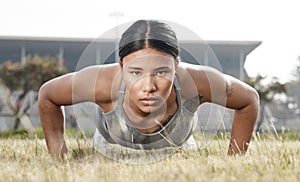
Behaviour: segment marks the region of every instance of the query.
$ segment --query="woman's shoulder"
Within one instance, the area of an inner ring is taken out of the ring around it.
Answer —
[[[205,93],[203,93],[206,87],[209,87],[206,72],[209,68],[205,66],[192,64],[187,63],[183,62],[180,62],[178,66],[177,77],[181,90],[182,96],[188,99],[192,98],[198,95],[202,95]]]
[[[205,72],[207,68],[205,66],[192,64],[183,62],[180,62],[178,66],[177,75],[182,82],[187,81],[189,80],[191,81],[197,79],[197,80],[202,77],[205,76]]]
[[[191,74],[193,74],[195,72],[201,72],[206,70],[210,68],[209,67],[201,65],[188,63],[186,62],[181,62],[178,64],[179,68],[179,69],[189,72]]]
[[[198,81],[196,82],[203,81],[204,81],[208,79],[208,77],[215,75],[224,75],[221,72],[211,67],[207,66],[193,64],[182,62],[180,62],[179,65],[178,71],[179,75],[182,79],[186,79],[190,77]]]
[[[106,105],[114,101],[118,96],[117,94],[121,84],[122,78],[121,69],[119,65],[120,64],[115,63],[114,64],[110,64],[98,65],[89,66],[78,71],[74,73],[74,85],[79,88],[85,92],[89,93],[90,95],[92,94],[95,100],[93,101],[99,105]]]
[[[95,65],[94,65],[86,67],[87,68],[83,68],[82,70],[79,71],[87,70],[92,71],[104,72],[119,71],[120,69],[120,65],[117,63],[113,63],[109,64]]]
[[[189,63],[180,62],[178,65],[177,73],[176,74],[183,99],[189,99],[195,96],[196,95],[198,95],[198,88],[197,86],[194,78],[195,72],[198,69],[194,67],[197,65],[187,64]]]
[[[94,85],[95,93],[95,102],[99,104],[100,105],[104,103],[109,103],[113,101],[114,99],[118,97],[118,95],[117,94],[121,84],[122,78],[121,70],[119,64],[115,63],[113,64],[97,65],[88,67],[83,70],[79,71],[81,72],[85,72],[86,76],[85,77],[91,79],[86,79],[87,82],[92,82],[90,83]]]
[[[98,83],[98,81],[103,82],[110,82],[114,77],[118,76],[118,74],[121,70],[119,64],[115,63],[114,64],[110,64],[98,65],[89,66],[78,71],[74,74],[79,78],[83,77],[90,78],[95,78]]]

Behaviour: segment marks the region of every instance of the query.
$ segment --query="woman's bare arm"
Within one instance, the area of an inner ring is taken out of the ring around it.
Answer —
[[[258,94],[255,89],[243,82],[233,77],[224,74],[212,68],[200,66],[193,66],[193,68],[188,68],[197,85],[199,95],[201,95],[201,103],[206,102],[210,102],[225,106],[226,107],[235,110],[232,126],[230,145],[229,147],[228,154],[232,155],[237,154],[242,154],[246,152],[254,129],[259,110],[259,98]]]
[[[68,105],[72,104],[72,81],[75,73],[71,73],[54,79],[47,82],[40,88],[38,100],[39,107],[39,111],[41,122],[45,137],[49,153],[53,156],[59,158],[64,158],[67,151],[64,136],[64,119],[62,110],[60,105]]]
[[[49,153],[54,157],[63,158],[67,152],[64,136],[64,118],[61,106],[74,104],[76,103],[89,101],[94,102],[99,104],[108,102],[111,97],[111,88],[110,90],[111,76],[106,75],[117,75],[113,73],[118,71],[117,65],[112,65],[108,66],[95,66],[86,68],[78,72],[71,73],[58,77],[47,82],[40,88],[38,101],[40,117]]]
[[[229,108],[235,109],[235,111],[232,126],[231,136],[229,149],[227,154],[233,155],[238,154],[242,154],[246,152],[251,139],[252,134],[257,118],[259,110],[259,98],[258,94],[255,89],[254,89],[245,83],[232,77],[225,75],[226,85],[226,93],[227,97],[226,106]]]

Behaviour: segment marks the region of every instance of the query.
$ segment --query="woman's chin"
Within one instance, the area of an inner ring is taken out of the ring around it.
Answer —
[[[160,109],[160,108],[156,106],[144,106],[140,108],[140,110],[144,115],[148,115],[156,113],[161,110]]]

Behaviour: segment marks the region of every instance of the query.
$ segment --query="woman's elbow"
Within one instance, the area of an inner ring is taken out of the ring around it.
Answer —
[[[252,89],[251,93],[252,99],[254,103],[258,106],[260,105],[260,97],[258,91],[256,89],[252,88],[251,91]]]
[[[52,91],[51,81],[50,81],[43,83],[38,92],[38,103],[39,107],[41,107],[46,106],[44,105],[48,103],[51,102],[51,89]]]
[[[260,97],[257,91],[258,90],[256,90],[253,88],[251,88],[249,94],[249,105],[251,109],[252,107],[253,113],[254,111],[256,115],[258,115],[260,107]]]

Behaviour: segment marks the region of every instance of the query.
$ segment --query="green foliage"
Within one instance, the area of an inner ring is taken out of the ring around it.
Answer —
[[[255,133],[255,134],[252,139],[253,140],[263,140],[261,141],[273,139],[284,142],[285,141],[300,141],[300,132],[298,131],[281,131],[283,132],[275,133]]]
[[[279,137],[283,138],[282,139],[282,140],[289,141],[299,141],[300,139],[300,133],[297,131],[287,131],[289,132],[285,132],[279,133]]]
[[[11,138],[12,139],[27,139],[28,137],[28,132],[26,130],[22,129],[15,129],[17,130],[5,131],[1,132],[0,134],[0,138],[3,139]]]
[[[295,81],[300,82],[300,56],[298,57],[298,61],[296,65],[296,66],[292,72],[292,75],[295,79]]]
[[[67,73],[66,68],[61,67],[56,59],[49,56],[41,57],[37,55],[32,57],[27,55],[25,64],[17,63],[13,63],[9,61],[5,62],[4,64],[0,66],[0,77],[5,86],[12,92],[17,90],[21,90],[25,93],[31,90],[38,91],[41,85],[45,82],[53,78],[63,74]]]
[[[23,129],[17,129],[13,130],[10,130],[1,132],[0,135],[0,139],[32,139],[33,137],[29,135],[27,130]],[[76,138],[80,139],[84,138],[84,135],[79,131],[73,128],[67,128],[65,131],[65,133],[66,137],[71,138]],[[42,128],[36,128],[34,134],[34,138],[43,139],[44,139],[44,134]]]
[[[287,89],[287,85],[279,82],[278,78],[274,77],[271,77],[271,80],[267,82],[266,79],[268,77],[266,77],[259,75],[257,77],[251,78],[247,81],[245,82],[247,83],[254,88],[255,88],[259,95],[260,99],[260,103],[261,105],[259,115],[259,119],[256,124],[256,132],[260,131],[261,127],[262,124],[264,120],[265,110],[265,105],[273,102],[276,95],[283,94],[287,96],[288,91]]]
[[[9,92],[6,101],[7,106],[11,111],[13,117],[15,117],[15,121],[14,128],[17,129],[19,125],[20,121],[18,114],[19,114],[20,108],[22,102],[26,96],[30,91],[38,91],[42,84],[51,79],[64,74],[67,73],[67,69],[61,66],[57,60],[49,56],[41,57],[37,55],[32,57],[27,55],[25,64],[17,63],[13,63],[9,61],[6,62],[2,65],[0,65],[0,82],[8,88]],[[26,113],[26,110],[24,110],[23,113]],[[17,93],[17,97],[16,95],[13,93]]]
[[[272,77],[270,82],[268,83],[265,81],[267,77],[266,77],[259,75],[257,77],[251,78],[247,81],[245,82],[256,89],[260,97],[260,99],[267,103],[272,102],[276,94],[287,94],[288,91],[287,88],[286,84],[283,84],[279,82],[278,78],[274,77]]]
[[[293,78],[294,77],[292,81],[288,84],[289,92],[290,100],[289,98],[290,103],[290,107],[289,108],[293,110],[296,114],[300,115],[300,91],[299,93],[300,87],[300,57],[299,55],[298,62],[292,73]]]

